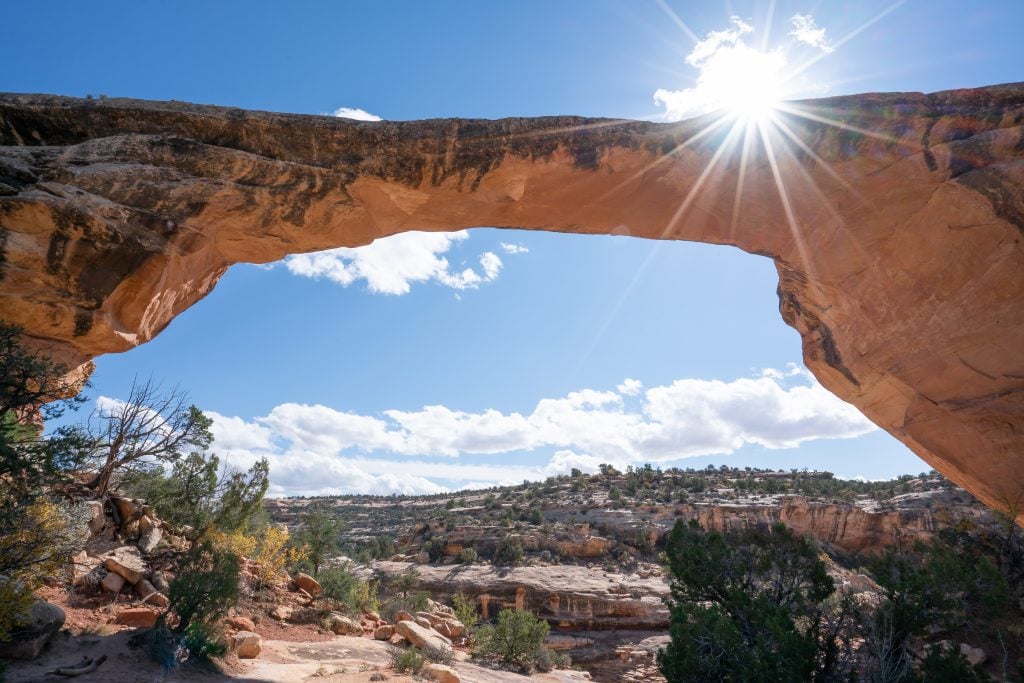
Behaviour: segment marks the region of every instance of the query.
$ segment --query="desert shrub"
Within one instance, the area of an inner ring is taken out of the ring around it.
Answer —
[[[414,568],[410,568],[405,571],[393,576],[388,580],[389,588],[396,593],[405,597],[419,585],[420,578],[418,573]]]
[[[519,564],[523,561],[525,555],[521,540],[516,536],[505,536],[499,543],[495,551],[493,560],[496,565],[501,566],[515,566]]]
[[[426,661],[423,655],[414,647],[401,648],[392,646],[389,650],[389,657],[392,668],[398,673],[418,674],[422,668]]]
[[[476,600],[462,593],[458,593],[452,596],[452,606],[455,617],[466,626],[467,630],[472,629],[478,620]]]
[[[22,345],[22,329],[0,321],[0,641],[22,619],[34,600],[33,591],[45,576],[57,574],[60,566],[85,538],[85,512],[54,501],[44,495],[49,486],[62,480],[68,471],[76,468],[86,455],[89,441],[84,433],[73,427],[59,428],[48,434],[43,434],[42,423],[60,417],[67,409],[76,410],[85,397],[75,395],[80,388],[68,380],[68,369],[40,353],[30,351]]]
[[[428,661],[447,666],[451,666],[455,661],[453,649],[444,646],[438,647],[427,646],[421,650],[423,657]]]
[[[223,636],[223,632],[211,624],[203,622],[193,622],[188,626],[183,635],[180,642],[190,656],[204,662],[208,662],[212,659],[222,657],[227,653],[228,647]]]
[[[238,601],[240,560],[236,555],[214,547],[209,541],[194,545],[180,564],[177,575],[168,592],[170,608],[179,617],[178,630],[184,633],[193,622],[208,623],[225,615]]]
[[[543,642],[550,628],[547,622],[532,616],[529,612],[513,609],[504,609],[499,613],[496,625],[486,625],[477,630],[475,654],[482,657],[494,657],[504,665],[527,672],[533,667],[540,652],[544,649]]]
[[[318,575],[323,563],[337,552],[339,548],[339,537],[345,528],[344,523],[334,517],[324,510],[313,510],[303,515],[301,528],[295,541],[309,549],[307,562],[311,565],[313,575]]]
[[[44,577],[56,575],[72,554],[81,547],[87,537],[87,514],[84,508],[48,498],[38,498],[22,509],[11,512],[6,519],[18,525],[0,536],[0,640],[6,638],[11,629],[16,627],[34,601],[33,590],[41,584]]]
[[[318,578],[323,590],[323,597],[334,602],[345,611],[354,614],[364,611],[376,611],[379,607],[376,582],[361,580],[344,567],[336,567],[323,571]]]
[[[269,468],[265,459],[256,463],[246,472],[222,469],[217,455],[194,451],[174,461],[169,472],[161,468],[148,469],[131,474],[124,480],[123,487],[134,496],[144,499],[159,511],[162,518],[180,527],[187,526],[193,530],[191,536],[196,539],[213,527],[224,533],[242,533],[249,532],[261,526],[262,500],[268,486]]]
[[[228,533],[223,532],[219,530],[213,530],[207,534],[207,537],[212,544],[223,551],[229,552],[241,558],[245,558],[252,557],[258,545],[259,541],[255,536],[247,535],[240,531],[235,531]]]
[[[423,543],[421,549],[422,551],[427,553],[431,562],[436,562],[440,560],[442,556],[445,543],[442,538],[433,538]]]
[[[259,588],[275,585],[279,582],[285,568],[304,559],[306,554],[303,548],[292,546],[287,526],[279,525],[272,525],[265,528],[254,557],[255,573],[256,580]]]
[[[462,549],[459,555],[459,562],[462,564],[472,564],[476,562],[478,558],[477,551],[471,547],[467,547]]]
[[[835,589],[814,543],[777,524],[769,530],[755,529],[731,535],[703,531],[695,522],[687,523],[678,521],[670,535],[667,552],[672,578],[670,609],[670,644],[658,654],[659,669],[669,682],[720,680],[752,681],[787,680],[830,680],[841,675],[847,661],[841,655],[849,651],[843,634],[829,629],[834,625],[847,623],[844,618],[835,620],[825,602]]]
[[[159,664],[167,671],[175,667],[183,660],[185,652],[180,646],[181,636],[172,632],[167,625],[165,617],[161,615],[153,627],[133,634],[128,641],[129,646],[135,648],[141,648],[150,659]]]
[[[569,655],[555,651],[545,647],[541,647],[538,651],[534,659],[534,664],[537,670],[544,673],[549,672],[555,669],[566,669],[571,667],[572,663],[571,658]]]

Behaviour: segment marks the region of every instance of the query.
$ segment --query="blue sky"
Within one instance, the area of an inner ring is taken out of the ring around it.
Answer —
[[[359,251],[230,269],[213,294],[178,318],[155,340],[129,353],[99,358],[92,395],[123,397],[134,376],[151,376],[187,388],[198,406],[217,415],[217,449],[242,467],[257,456],[271,457],[274,493],[427,492],[477,483],[523,480],[600,462],[694,466],[724,464],[828,469],[843,475],[879,478],[928,468],[894,439],[867,424],[801,372],[799,336],[778,317],[773,263],[726,247],[479,229],[451,238],[435,235],[400,236]],[[566,114],[662,119],[701,92],[695,79],[712,68],[695,57],[695,43],[718,31],[726,43],[780,56],[788,69],[806,63],[791,96],[902,90],[929,91],[1021,80],[1021,2],[707,2],[568,0],[561,2],[188,3],[126,2],[20,4],[4,9],[9,31],[5,52],[14,60],[0,75],[0,90],[167,99],[321,115],[348,106],[388,119]]]

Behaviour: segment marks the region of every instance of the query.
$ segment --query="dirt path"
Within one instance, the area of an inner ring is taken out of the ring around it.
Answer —
[[[307,642],[264,640],[262,653],[258,659],[240,661],[231,657],[220,671],[210,671],[188,663],[177,669],[165,671],[140,650],[129,648],[127,642],[133,631],[127,630],[109,635],[71,635],[66,631],[60,632],[36,661],[12,663],[7,673],[9,683],[53,683],[66,679],[46,674],[50,669],[77,664],[84,656],[95,657],[107,654],[108,660],[94,672],[74,679],[75,683],[152,683],[233,681],[299,683],[361,683],[371,681],[374,674],[383,674],[392,683],[412,683],[413,677],[395,674],[390,668],[386,643],[365,638],[338,636],[329,641]],[[464,683],[562,683],[589,680],[587,674],[571,671],[561,671],[527,677],[482,667],[467,661],[465,653],[458,653],[459,660],[453,666]]]

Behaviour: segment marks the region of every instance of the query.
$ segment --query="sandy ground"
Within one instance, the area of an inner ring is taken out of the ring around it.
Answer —
[[[127,642],[134,630],[127,629],[107,635],[72,635],[67,629],[58,633],[39,658],[31,662],[13,662],[7,672],[9,683],[52,683],[66,679],[45,673],[57,667],[75,665],[85,656],[96,658],[105,654],[109,658],[95,672],[72,679],[77,683],[147,683],[189,681],[231,681],[303,683],[343,683],[370,682],[374,674],[383,674],[392,683],[413,682],[413,677],[395,674],[390,668],[386,643],[367,638],[332,636],[331,640],[307,641],[264,640],[262,653],[258,659],[241,661],[229,656],[217,672],[189,663],[168,672],[150,660],[144,652],[129,647]],[[454,668],[464,683],[513,683],[531,681],[539,683],[558,683],[588,680],[583,673],[570,671],[562,671],[525,677],[513,673],[493,670],[466,661],[467,654],[460,652]]]

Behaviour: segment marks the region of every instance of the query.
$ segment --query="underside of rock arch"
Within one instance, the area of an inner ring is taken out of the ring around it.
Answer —
[[[775,259],[781,315],[802,335],[804,361],[823,385],[861,410],[940,471],[993,506],[1010,509],[1024,522],[1024,155],[1024,83],[939,93],[873,94],[794,103],[761,130],[710,117],[673,124],[559,117],[483,121],[455,119],[374,123],[163,102],[0,94],[0,318],[23,326],[30,341],[83,371],[98,354],[125,351],[154,337],[173,317],[209,293],[230,264],[272,262],[288,254],[369,243],[379,237],[410,230],[444,231],[487,226],[723,243]]]

